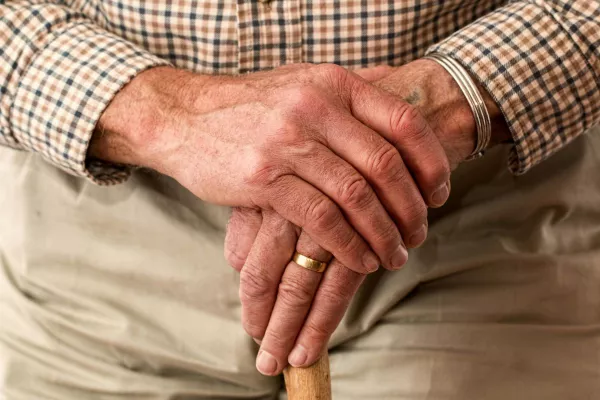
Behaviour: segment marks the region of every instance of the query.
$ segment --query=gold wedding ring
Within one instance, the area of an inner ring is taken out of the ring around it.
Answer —
[[[296,251],[293,257],[293,261],[300,266],[307,269],[315,272],[322,273],[326,268],[328,264],[327,262],[322,262],[308,257],[297,252]]]

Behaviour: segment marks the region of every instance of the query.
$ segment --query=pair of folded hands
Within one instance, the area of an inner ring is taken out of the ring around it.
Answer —
[[[226,258],[241,275],[240,293],[244,329],[261,344],[256,367],[266,375],[278,375],[289,362],[295,366],[308,366],[317,359],[366,274],[382,266],[395,271],[407,262],[407,248],[419,246],[427,236],[427,208],[442,206],[450,196],[449,173],[473,151],[476,139],[475,123],[467,101],[449,75],[433,61],[418,60],[397,68],[379,67],[352,72],[335,65],[289,65],[270,71],[238,76],[205,76],[168,67],[153,68],[138,75],[116,96],[102,116],[89,151],[91,156],[102,160],[151,168],[173,177],[204,201],[234,207],[226,239]],[[323,274],[305,269],[290,261],[295,250],[320,261],[332,260]],[[490,110],[493,118],[500,112]]]

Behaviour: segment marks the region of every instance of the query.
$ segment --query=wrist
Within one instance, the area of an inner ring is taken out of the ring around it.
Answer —
[[[449,139],[448,143],[454,143],[458,162],[462,161],[467,157],[499,143],[510,139],[510,132],[503,116],[496,103],[482,85],[472,78],[467,71],[451,58],[447,58],[444,63],[451,69],[452,63],[457,64],[453,71],[459,75],[455,76],[438,62],[430,59],[422,60],[424,62],[432,62],[431,69],[437,70],[430,76],[435,83],[434,77],[438,77],[440,93],[442,98],[444,93],[448,93],[447,100],[448,107],[440,108],[448,114],[436,113],[431,117],[441,140]],[[453,117],[459,122],[458,126],[462,128],[460,132],[444,129],[445,120]],[[484,109],[484,113],[476,109],[479,95]],[[465,152],[467,142],[473,150],[469,153]],[[479,116],[480,127],[475,121],[475,114]],[[467,101],[467,92],[471,90],[471,100]],[[472,90],[468,88],[468,81],[474,86]],[[459,78],[461,70],[465,77]],[[456,79],[462,79],[460,85]]]
[[[434,60],[420,59],[398,68],[396,72],[377,83],[387,90],[401,97],[419,108],[429,122],[445,150],[452,168],[454,168],[472,153],[477,143],[477,130],[472,110],[465,96],[452,76]],[[493,99],[479,84],[479,90],[483,97],[492,121],[492,135],[490,146],[497,144],[510,138],[510,133],[503,116]]]
[[[88,151],[88,157],[106,162],[151,168],[161,171],[163,162],[181,143],[181,130],[176,129],[176,125],[188,112],[188,105],[193,103],[191,86],[200,83],[206,77],[170,67],[156,67],[140,73],[119,91],[107,107],[96,125]]]
[[[477,128],[472,109],[464,94],[455,80],[441,65],[431,60],[417,60],[415,67],[422,71],[422,83],[428,92],[429,98],[427,103],[421,105],[421,109],[430,123],[435,133],[445,149],[453,168],[472,154],[477,144]]]

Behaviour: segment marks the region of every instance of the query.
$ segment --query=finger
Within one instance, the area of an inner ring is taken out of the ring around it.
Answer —
[[[306,269],[291,261],[287,266],[284,272],[279,285],[276,302],[258,353],[256,365],[258,370],[265,375],[278,375],[287,364],[287,357],[294,344],[296,337],[302,326],[320,282],[322,274]],[[316,260],[326,262],[330,261],[331,255],[313,242],[306,233],[302,231],[296,249],[299,253]]]
[[[289,222],[273,212],[265,211],[263,215],[263,221],[254,243],[240,274],[240,299],[242,307],[242,324],[246,332],[255,339],[261,339],[267,326],[275,300],[279,283],[285,267],[291,258],[296,245],[297,235],[296,228]]]
[[[340,322],[351,300],[364,280],[365,276],[350,270],[334,259],[326,270],[313,300],[310,311],[298,336],[289,357],[289,363],[294,366],[301,367],[313,364],[318,358],[330,337]]]
[[[371,67],[352,70],[352,72],[358,75],[369,82],[373,82],[385,78],[397,69],[393,67],[386,65],[380,65],[382,66]]]
[[[380,261],[363,239],[350,225],[334,202],[310,184],[292,175],[283,175],[273,184],[268,195],[273,209],[283,217],[306,231],[314,241],[350,268],[361,273],[370,273],[378,269]]]
[[[330,151],[327,147],[317,143],[301,154],[290,158],[291,168],[303,179],[319,189],[336,203],[343,210],[347,220],[367,242],[379,257],[385,267],[391,269],[399,269],[405,264],[408,258],[408,254],[397,227],[390,217],[366,179],[348,163]],[[416,197],[420,200],[420,195],[415,187]]]
[[[430,126],[418,109],[410,104],[363,81],[356,79],[351,95],[350,104],[352,114],[366,125],[377,131],[396,147],[417,182],[425,200],[431,207],[438,207],[444,204],[448,195],[445,184],[450,176],[450,168],[444,149]]]
[[[376,132],[356,120],[346,113],[339,112],[325,128],[328,146],[337,154],[356,168],[368,181],[375,190],[379,199],[396,223],[405,242],[408,247],[414,247],[421,244],[414,239],[419,239],[422,235],[427,216],[427,206],[410,172],[406,167],[400,154],[396,148]],[[339,134],[340,125],[344,127],[344,135]],[[389,263],[384,262],[384,266],[389,267]]]
[[[248,208],[234,207],[227,225],[224,248],[224,254],[226,259],[231,266],[239,272],[242,268],[258,233],[262,223],[262,213],[258,210]]]

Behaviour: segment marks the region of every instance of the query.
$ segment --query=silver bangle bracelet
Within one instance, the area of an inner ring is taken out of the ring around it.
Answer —
[[[477,141],[474,151],[465,160],[472,160],[481,157],[491,141],[491,119],[483,98],[475,83],[466,70],[454,59],[442,53],[432,53],[423,58],[435,61],[439,64],[451,75],[458,85],[468,102],[473,113],[477,131]]]

